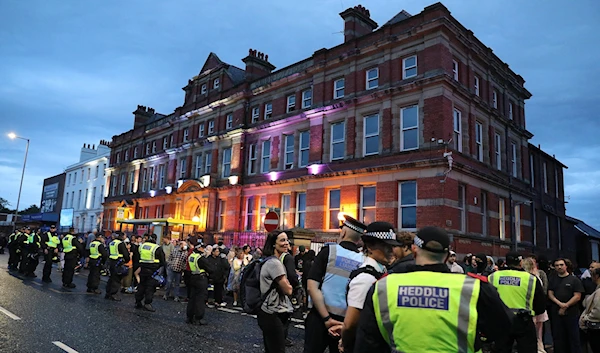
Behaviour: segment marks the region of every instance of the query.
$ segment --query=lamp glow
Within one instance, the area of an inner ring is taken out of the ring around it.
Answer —
[[[235,175],[231,175],[233,176],[229,176],[229,181],[230,185],[235,185],[237,184],[239,180],[239,176]]]
[[[11,139],[15,139],[17,137],[15,133],[11,132],[12,133],[8,133],[8,137]]]
[[[338,212],[338,213],[337,217],[339,221],[344,221],[345,219],[345,213],[343,212]]]
[[[182,180],[178,180],[177,182],[177,186],[178,188],[182,186],[180,185],[182,185],[184,181]]]
[[[167,194],[171,194],[172,192],[172,186],[167,186],[166,185],[165,190]]]
[[[151,197],[155,197],[156,193],[156,191],[154,190],[150,190],[150,195]]]
[[[272,171],[269,173],[269,177],[270,181],[276,181],[278,178],[278,173],[274,171]]]
[[[195,217],[192,217],[192,221],[195,222],[199,222],[200,220],[201,219],[197,216],[193,216]]]
[[[206,175],[201,176],[200,181],[203,187],[208,187],[210,184],[210,174],[206,174]]]
[[[320,173],[321,167],[323,165],[317,164],[312,164],[307,167],[309,171],[310,174],[315,175]]]

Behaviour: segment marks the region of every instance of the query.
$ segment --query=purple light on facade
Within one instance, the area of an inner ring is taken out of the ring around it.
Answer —
[[[321,172],[322,166],[321,164],[313,164],[307,167],[309,172],[309,173],[313,175],[319,174]]]
[[[269,176],[270,181],[276,181],[278,179],[279,175],[277,172],[273,171],[272,171],[268,174]]]

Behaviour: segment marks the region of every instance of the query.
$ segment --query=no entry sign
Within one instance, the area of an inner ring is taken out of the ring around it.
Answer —
[[[279,223],[279,217],[277,213],[272,211],[269,211],[265,216],[264,223],[264,227],[267,232],[270,232],[274,230],[278,227]]]

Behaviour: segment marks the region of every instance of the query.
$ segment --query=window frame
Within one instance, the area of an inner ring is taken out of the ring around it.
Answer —
[[[294,135],[292,134],[290,135],[284,135],[284,150],[283,148],[284,156],[283,160],[284,164],[284,170],[293,169],[294,167]],[[289,142],[291,141],[291,147],[289,143]]]
[[[289,113],[295,110],[296,102],[296,98],[295,94],[291,94],[293,95],[288,95],[286,99],[286,113]],[[290,101],[294,100],[293,101],[293,102]]]
[[[255,197],[253,194],[252,196],[248,196],[246,199],[245,217],[245,230],[248,231],[255,231],[256,229],[256,219],[257,213],[255,212],[256,210],[256,202]],[[249,207],[252,205],[252,208]],[[249,211],[251,210],[252,212]]]
[[[166,176],[166,168],[165,164],[160,164],[158,170],[159,177],[158,184],[158,188],[159,190],[164,188],[166,186],[165,182]]]
[[[207,88],[207,84],[205,83],[201,85],[201,94],[206,94],[208,89]]]
[[[483,191],[481,191],[480,198],[480,210],[482,218],[482,235],[484,236],[488,236],[489,227],[488,206],[487,204],[488,196],[487,192]]]
[[[339,99],[344,97],[345,93],[345,78],[341,78],[334,80],[333,87],[333,99]],[[343,83],[342,84],[341,88],[337,87],[337,83],[341,81]],[[341,89],[341,95],[338,95],[338,93]]]
[[[509,103],[508,116],[509,120],[513,120],[514,118],[514,105],[510,100]]]
[[[476,159],[481,162],[483,162],[484,158],[483,139],[483,123],[476,121],[475,127],[475,131],[476,153]]]
[[[365,84],[366,82],[365,90],[370,90],[378,88],[379,70],[378,66],[373,68],[368,69],[365,71],[366,77]],[[376,73],[376,77],[369,78],[369,73],[373,71],[377,72]],[[376,82],[373,86],[369,86],[372,82]]]
[[[371,223],[369,222],[365,222],[365,210],[375,210],[376,212],[377,200],[377,192],[376,185],[361,185],[360,190],[360,194],[359,215],[359,221],[363,223]],[[364,203],[364,193],[366,188],[374,188],[375,190],[375,204],[371,206],[365,206]]]
[[[226,200],[220,199],[218,200],[218,205],[219,209],[218,214],[218,230],[220,231],[224,231],[225,227],[226,209]]]
[[[142,192],[146,192],[148,188],[148,169],[146,168],[144,168],[142,172]]]
[[[452,66],[453,79],[456,81],[459,81],[459,64],[457,60],[455,59],[453,59]]]
[[[251,175],[255,175],[257,171],[257,144],[255,143],[251,143],[253,144],[249,144],[248,151],[248,174]]]
[[[453,108],[453,138],[455,141],[455,146],[457,151],[459,152],[463,152],[462,133],[462,113],[459,109],[455,108]]]
[[[367,156],[376,155],[380,154],[380,124],[379,113],[374,114],[363,117],[363,156]],[[367,142],[366,144],[368,138],[373,138],[377,136],[377,151],[375,152],[367,153]],[[367,125],[367,121],[371,121],[368,119],[372,119],[375,118],[377,122],[377,126],[376,133],[374,133],[367,135],[366,129]]]
[[[164,136],[163,139],[163,150],[167,150],[168,148],[168,141],[167,136]]]
[[[253,124],[258,122],[260,114],[260,111],[259,106],[254,106],[253,108],[252,106],[251,119],[251,123]]]
[[[466,185],[462,184],[458,184],[458,209],[460,210],[459,217],[460,215],[459,224],[459,231],[466,233],[467,231],[467,209],[468,211],[466,196],[467,198],[467,194]],[[462,200],[462,206],[460,205]]]
[[[178,176],[180,177],[177,179],[182,180],[180,179],[185,179],[186,173],[186,157],[182,157],[184,158],[180,158],[179,171]]]
[[[288,194],[282,194],[281,197],[281,221],[280,226],[282,230],[288,229],[289,225],[287,221],[288,218],[291,213],[291,194],[287,193]],[[286,207],[286,199],[287,197],[287,210]]]
[[[205,126],[204,122],[203,122],[199,124],[198,132],[198,136],[200,137],[204,137],[205,135]]]
[[[212,165],[212,151],[208,151],[204,153],[204,168],[205,170],[203,175],[210,174]]]
[[[420,145],[419,140],[420,140],[419,131],[419,107],[416,103],[415,105],[403,107],[400,111],[400,127],[401,131],[400,138],[400,151],[408,151],[415,150],[419,149]],[[405,128],[404,125],[404,115],[406,110],[413,109],[411,108],[416,108],[417,119],[416,120],[416,124],[417,125]],[[406,140],[405,136],[405,132],[413,130],[417,131],[417,147],[406,148],[405,146]]]
[[[548,185],[547,168],[547,162],[544,161],[543,164],[543,183],[544,191],[547,195],[548,193]]]
[[[195,164],[194,168],[195,172],[195,178],[198,179],[203,175],[204,175],[204,166],[203,161],[204,161],[202,153],[200,153],[195,156]]]
[[[331,128],[330,133],[330,161],[340,160],[344,159],[346,154],[345,149],[346,146],[345,141],[345,135],[346,131],[345,127],[347,121],[344,120],[333,123],[331,123],[330,128]],[[334,141],[334,135],[333,131],[335,126],[339,126],[337,125],[342,125],[342,139],[340,140]],[[340,144],[340,142],[343,146],[343,155],[340,157],[334,157],[334,145],[336,144]]]
[[[499,209],[498,213],[499,229],[499,238],[502,240],[506,240],[506,207],[504,198],[500,197],[499,200]]]
[[[476,96],[480,96],[480,80],[478,76],[476,74],[474,77],[474,93]]]
[[[302,109],[310,108],[312,105],[312,88],[310,89],[304,90],[302,93]],[[309,97],[305,97],[308,93]]]
[[[494,109],[498,109],[498,93],[496,89],[494,89],[492,93],[492,106]]]
[[[418,59],[417,55],[411,55],[411,56],[404,58],[402,62],[403,69],[402,71],[403,75],[403,79],[407,79],[415,77],[418,75]],[[414,65],[408,66],[406,64],[407,60],[412,59],[413,57],[415,61]],[[412,75],[407,75],[407,70],[411,70],[414,68],[416,72]]]
[[[229,178],[231,175],[231,167],[232,153],[232,149],[233,148],[230,147],[223,149],[222,160],[222,178]]]
[[[299,131],[298,158],[298,167],[304,167],[308,166],[310,159],[310,132],[309,130]],[[302,146],[302,138],[304,134],[308,134],[307,142],[308,140],[308,142],[306,146]],[[303,163],[303,155],[306,154],[306,163]]]
[[[494,138],[494,146],[495,162],[495,166],[497,170],[502,170],[502,139],[500,134],[499,133],[495,133]]]
[[[271,144],[270,140],[264,140],[261,145],[261,174],[265,174],[270,172],[271,170]],[[268,144],[268,155],[265,155],[265,144]],[[264,168],[267,167],[267,169]]]
[[[133,194],[135,177],[135,171],[130,171],[129,174],[129,181],[128,194]]]
[[[272,106],[272,102],[268,102],[264,104],[264,120],[268,120],[268,119],[272,118],[272,110],[273,112]]]
[[[333,189],[329,189],[327,194],[328,200],[327,199],[328,210],[327,229],[331,230],[335,230],[339,229],[339,221],[337,215],[341,210],[341,188],[335,188]],[[332,200],[331,193],[336,191],[338,194],[338,203],[337,207],[332,207],[331,200]],[[336,214],[332,214],[333,211]],[[331,226],[334,225],[334,227]]]
[[[306,212],[307,204],[306,206],[307,199],[307,195],[305,191],[301,191],[303,192],[297,192],[296,195],[296,203],[295,222],[295,226],[301,228],[305,228],[306,224]],[[302,210],[301,211],[300,206],[301,196],[304,195],[304,209]],[[303,218],[302,221],[303,224],[301,224],[301,218]]]
[[[213,89],[219,89],[220,85],[220,78],[215,78],[213,81]]]
[[[517,149],[516,143],[512,142],[511,143],[511,173],[512,177],[517,178],[518,176]]]
[[[183,131],[183,142],[188,142],[189,140],[189,128],[186,127]]]
[[[208,135],[211,135],[215,133],[215,123],[214,119],[212,119],[208,121],[209,125],[208,126]]]
[[[233,126],[233,115],[234,114],[230,113],[226,115],[226,129],[231,129]]]
[[[398,182],[398,229],[408,231],[416,231],[417,227],[416,226],[417,204],[418,200],[417,195],[418,197],[418,186],[416,180],[406,180]],[[414,196],[415,200],[415,204],[402,204],[402,184],[414,183],[415,192]],[[409,208],[413,208],[414,206],[415,212],[415,227],[407,228],[403,227],[403,210]]]
[[[517,243],[521,243],[522,239],[521,240],[522,235],[521,230],[521,206],[522,205],[518,204],[514,206],[514,225],[516,241]]]

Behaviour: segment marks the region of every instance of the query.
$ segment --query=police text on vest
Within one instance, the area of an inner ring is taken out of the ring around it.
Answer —
[[[414,308],[424,308],[442,310],[448,310],[449,292],[449,288],[422,286],[399,286],[398,291],[398,306]]]

